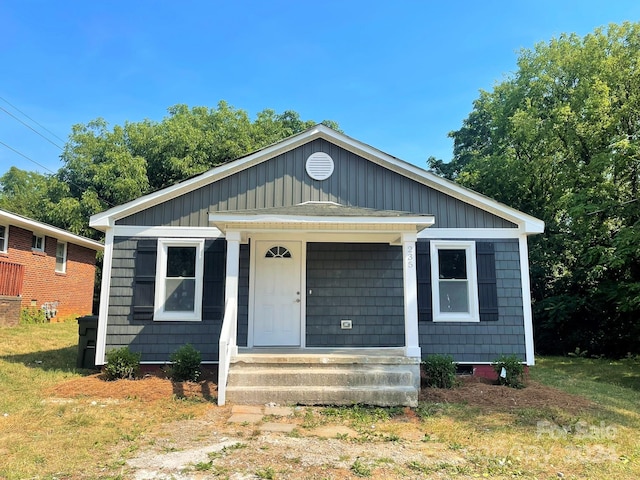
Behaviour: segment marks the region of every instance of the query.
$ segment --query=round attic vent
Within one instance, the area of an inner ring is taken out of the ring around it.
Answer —
[[[321,152],[316,152],[309,156],[306,162],[306,171],[311,178],[315,180],[324,180],[330,177],[334,170],[334,163],[331,157],[327,153]]]

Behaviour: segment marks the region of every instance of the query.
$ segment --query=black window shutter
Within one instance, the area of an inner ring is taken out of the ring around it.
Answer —
[[[478,289],[479,309],[480,321],[498,321],[498,305],[496,275],[495,250],[493,242],[476,242],[476,249],[477,273]]]
[[[430,245],[428,241],[417,241],[416,246],[417,268],[416,272],[417,276],[417,289],[418,321],[433,321],[432,302],[431,275],[430,254]]]
[[[138,320],[152,320],[154,311],[155,291],[156,262],[157,254],[157,240],[139,240],[135,258],[134,286],[133,299],[133,319]]]
[[[204,265],[203,302],[203,319],[218,320],[222,320],[224,313],[225,283],[226,269],[226,239],[217,239],[205,242]]]

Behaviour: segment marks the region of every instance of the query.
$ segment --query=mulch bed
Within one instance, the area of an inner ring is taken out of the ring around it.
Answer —
[[[419,397],[420,401],[439,403],[460,403],[485,409],[508,410],[523,408],[556,408],[572,412],[576,412],[592,408],[593,404],[585,398],[569,394],[553,388],[531,381],[527,381],[527,388],[515,389],[494,384],[491,380],[468,376],[462,376],[458,386],[452,389],[422,388]],[[47,392],[48,396],[62,398],[132,399],[133,398],[149,401],[178,397],[200,397],[211,401],[217,394],[216,371],[205,371],[201,380],[197,382],[174,382],[161,371],[148,373],[140,380],[127,380],[105,381],[100,373],[70,380],[57,385]]]

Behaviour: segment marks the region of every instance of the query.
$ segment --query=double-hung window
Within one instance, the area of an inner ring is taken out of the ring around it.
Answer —
[[[44,252],[45,248],[45,239],[44,235],[42,235],[34,233],[32,237],[32,250],[35,251]]]
[[[180,321],[184,320],[189,321],[201,320],[203,279],[204,240],[159,239],[156,272],[156,281],[154,315],[154,320]]]
[[[475,242],[461,241],[431,241],[432,296],[433,314],[434,321],[479,321],[478,291],[477,280]]]
[[[8,227],[3,225],[0,225],[0,253],[7,253],[8,249]]]
[[[56,259],[55,272],[60,273],[66,273],[67,259],[67,243],[62,242],[58,241],[56,245]]]

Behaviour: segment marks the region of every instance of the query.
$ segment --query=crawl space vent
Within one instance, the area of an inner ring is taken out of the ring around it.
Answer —
[[[309,156],[306,162],[306,171],[311,178],[315,180],[324,180],[330,177],[334,169],[334,163],[331,157],[327,153],[321,152],[316,152]]]

